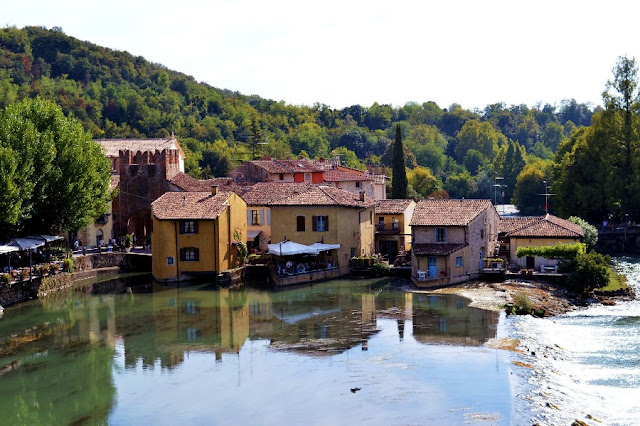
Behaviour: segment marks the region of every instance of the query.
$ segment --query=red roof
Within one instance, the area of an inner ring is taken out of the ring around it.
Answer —
[[[427,200],[422,200],[417,203],[410,225],[413,226],[466,226],[476,217],[488,208],[493,208],[492,204],[490,200],[469,199],[442,199],[438,200],[432,199]]]
[[[196,179],[185,173],[177,173],[170,181],[170,183],[176,186],[180,189],[187,192],[210,192],[213,185],[218,186],[218,191],[242,193],[243,191],[242,187],[235,184],[231,178],[217,178],[202,180]]]
[[[167,192],[157,199],[151,204],[152,213],[156,218],[173,220],[182,219],[216,219],[227,206],[227,201],[233,192],[220,192],[216,195],[212,195],[211,192]]]
[[[580,238],[584,236],[584,232],[581,226],[570,222],[564,219],[548,214],[546,216],[538,217],[506,218],[501,218],[500,223],[500,232],[505,232],[507,236],[528,237],[538,237],[542,238],[546,237],[557,238]]]
[[[246,192],[241,195],[248,205],[253,206],[263,206],[281,199],[287,198],[303,192],[306,192],[310,186],[315,186],[314,184],[306,183],[289,183],[267,182],[260,182],[255,184]]]
[[[185,155],[176,138],[158,138],[136,139],[129,139],[123,138],[121,139],[95,139],[94,141],[101,145],[105,150],[106,157],[118,157],[120,150],[128,150],[134,152],[138,151],[143,152],[152,152],[172,149],[173,148],[179,150],[183,159]]]

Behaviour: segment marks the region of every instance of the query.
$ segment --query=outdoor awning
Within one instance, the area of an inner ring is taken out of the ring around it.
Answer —
[[[5,254],[11,252],[17,251],[20,249],[16,247],[8,245],[0,245],[0,254]]]
[[[45,245],[45,240],[41,239],[27,238],[16,238],[9,241],[8,245],[16,247],[20,250],[25,250],[37,248]]]
[[[341,247],[340,244],[329,244],[319,243],[315,243],[309,246],[309,247],[313,248],[319,251],[326,251],[335,249],[339,249]]]
[[[32,239],[40,239],[48,243],[59,240],[63,240],[65,238],[61,236],[43,235],[32,235],[25,238]]]
[[[306,245],[293,242],[294,241],[287,241],[287,242],[272,244],[268,244],[269,252],[277,256],[283,256],[299,254],[311,254],[316,255],[320,252],[316,249]]]
[[[249,230],[251,231],[247,231],[247,238],[248,240],[252,240],[256,238],[262,231],[258,230]]]

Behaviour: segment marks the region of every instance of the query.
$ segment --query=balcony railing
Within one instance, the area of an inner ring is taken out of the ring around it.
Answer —
[[[376,227],[376,231],[382,233],[394,234],[400,232],[400,228],[399,223],[391,223],[389,224],[377,224]]]

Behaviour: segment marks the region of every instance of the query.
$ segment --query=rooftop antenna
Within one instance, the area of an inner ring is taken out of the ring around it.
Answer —
[[[504,180],[503,176],[502,178],[497,176],[497,172],[494,172],[494,186],[493,184],[494,190],[494,206],[498,205],[497,204],[497,189],[506,187],[507,185],[502,184],[498,184],[498,180]],[[502,205],[503,215],[504,213],[504,202]]]
[[[547,182],[545,179],[543,182],[545,186],[545,190],[543,194],[536,194],[539,195],[544,195],[545,197],[545,202],[544,206],[545,214],[548,214],[548,197],[551,196],[558,195],[553,193],[548,193],[548,189]]]

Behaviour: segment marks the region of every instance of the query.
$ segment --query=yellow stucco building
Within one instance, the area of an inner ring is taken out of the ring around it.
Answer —
[[[398,254],[403,250],[411,250],[411,231],[410,222],[416,205],[415,201],[408,199],[386,199],[377,201],[375,209],[375,240],[376,252],[382,254],[392,266]]]
[[[159,281],[180,281],[195,278],[200,275],[217,274],[225,270],[236,267],[238,263],[238,253],[235,244],[244,242],[246,233],[246,202],[233,192],[217,192],[217,186],[212,186],[212,192],[169,192],[160,197],[151,204],[153,225],[152,238],[152,276]]]
[[[336,263],[340,276],[349,272],[349,261],[351,257],[374,254],[374,200],[368,199],[364,193],[356,194],[327,186],[308,185],[289,197],[267,203],[271,210],[271,239],[274,244],[280,241],[287,240],[306,245],[310,245],[319,242],[326,244],[339,244],[341,248],[330,250],[327,255],[329,260]]]

